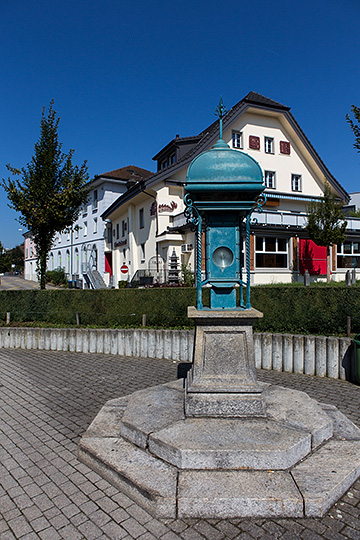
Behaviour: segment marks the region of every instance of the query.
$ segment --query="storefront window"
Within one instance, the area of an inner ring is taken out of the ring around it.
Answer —
[[[337,268],[360,268],[360,241],[347,241],[342,244],[337,244]]]
[[[288,243],[287,239],[268,236],[256,236],[255,250],[256,268],[288,268],[288,249],[287,247]]]

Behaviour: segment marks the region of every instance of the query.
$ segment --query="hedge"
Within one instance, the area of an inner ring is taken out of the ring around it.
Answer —
[[[5,322],[6,312],[10,312],[12,322],[19,323],[34,322],[65,326],[76,325],[76,313],[79,313],[81,326],[115,327],[142,326],[142,315],[146,314],[147,327],[192,327],[192,321],[187,318],[187,305],[195,305],[196,289],[180,288],[97,290],[28,290],[0,291],[0,319]],[[353,331],[360,332],[360,287],[326,287],[254,286],[251,292],[252,305],[264,313],[264,318],[256,324],[255,329],[261,331],[333,335],[346,333],[347,317],[351,315]],[[208,297],[208,289],[203,293]]]

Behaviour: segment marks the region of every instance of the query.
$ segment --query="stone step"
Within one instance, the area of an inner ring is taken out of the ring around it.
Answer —
[[[350,487],[357,479],[360,475],[360,441],[331,440],[316,452],[311,455],[301,463],[294,467],[292,474],[295,481],[304,498],[305,510],[306,517],[322,517],[326,512]]]
[[[279,469],[284,470],[292,466],[307,455],[311,449],[311,434],[301,429],[291,428],[266,419],[238,419],[210,418],[202,419],[198,418],[175,422],[171,426],[150,435],[149,440],[149,450],[156,456],[181,469]]]
[[[176,505],[177,471],[174,467],[164,463],[137,447],[121,438],[88,437],[81,439],[78,450],[78,459],[116,487],[149,512],[159,517],[176,518]]]
[[[266,518],[275,517],[303,517],[303,500],[290,474],[282,471],[273,472],[265,471],[181,471],[179,477],[178,504],[178,517],[183,518],[189,517],[196,518],[207,518],[262,517]]]

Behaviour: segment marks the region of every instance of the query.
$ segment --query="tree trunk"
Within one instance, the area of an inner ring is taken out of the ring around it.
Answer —
[[[331,266],[331,246],[327,246],[327,283],[330,283],[331,279],[331,274],[330,270]]]
[[[41,289],[45,289],[46,287],[46,272],[47,254],[46,252],[43,248],[40,252],[39,261],[38,260],[39,268],[40,288]]]

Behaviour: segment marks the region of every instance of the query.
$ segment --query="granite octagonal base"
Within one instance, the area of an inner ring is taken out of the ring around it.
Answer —
[[[80,461],[86,464],[156,517],[205,517],[210,518],[243,517],[321,517],[360,476],[360,430],[335,407],[318,403],[305,393],[272,385],[261,384],[267,412],[267,418],[210,418],[185,418],[183,380],[150,388],[106,403],[81,439],[78,453]]]

